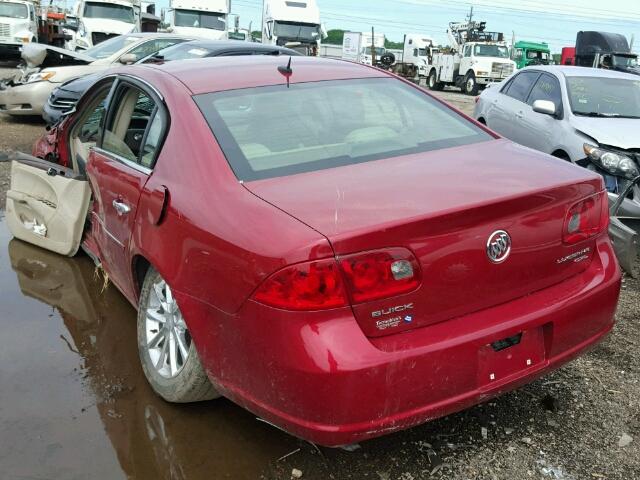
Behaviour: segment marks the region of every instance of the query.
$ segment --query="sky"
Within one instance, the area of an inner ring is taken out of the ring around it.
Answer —
[[[416,33],[427,34],[438,43],[447,44],[446,29],[450,21],[463,22],[472,4],[474,8],[474,19],[487,22],[487,30],[503,32],[509,41],[515,32],[515,40],[548,41],[553,52],[559,52],[562,47],[575,45],[576,33],[581,30],[596,30],[622,33],[628,38],[635,35],[634,50],[640,54],[640,0],[445,0],[317,0],[321,14],[321,20],[328,30],[337,28],[355,31],[370,31],[372,26],[392,41],[402,41],[405,33]],[[260,30],[262,10],[262,0],[231,0],[233,14],[239,14],[241,26],[246,29],[252,21],[252,30]],[[168,6],[169,0],[155,0],[159,10]]]

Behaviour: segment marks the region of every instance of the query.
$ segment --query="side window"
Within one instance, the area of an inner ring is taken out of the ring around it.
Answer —
[[[163,49],[176,44],[183,42],[187,40],[181,39],[170,38],[168,39],[165,38],[161,39],[155,39],[141,44],[126,52],[126,54],[131,54],[135,55],[136,59],[139,60],[148,56],[154,54]]]
[[[471,47],[472,46],[469,45],[465,46],[463,56],[466,57],[470,57],[471,55]]]
[[[540,74],[537,72],[522,72],[514,78],[508,88],[504,93],[513,98],[520,101],[525,102],[534,83]]]
[[[562,108],[562,100],[560,84],[557,79],[548,74],[544,74],[540,76],[532,90],[527,103],[531,106],[535,100],[545,100],[552,101],[556,107],[556,112],[561,112]]]
[[[110,111],[106,126],[102,147],[106,151],[125,159],[148,168],[152,168],[166,123],[162,110],[158,108],[154,100],[146,93],[137,87],[124,83],[117,89],[113,99],[113,106]]]

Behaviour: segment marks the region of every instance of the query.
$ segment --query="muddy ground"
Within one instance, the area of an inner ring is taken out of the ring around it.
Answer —
[[[406,431],[363,443],[354,451],[317,448],[275,429],[225,399],[194,405],[169,405],[155,396],[146,383],[137,359],[134,310],[111,285],[105,288],[87,257],[66,259],[11,239],[3,220],[4,194],[8,185],[8,165],[0,164],[0,332],[0,479],[223,479],[289,479],[294,468],[306,479],[362,479],[387,480],[448,479],[472,480],[567,479],[640,479],[640,326],[640,283],[625,278],[615,330],[603,343],[581,358],[537,382],[472,409]],[[38,119],[9,119],[0,116],[0,150],[13,149],[29,151],[33,140],[45,130]],[[473,99],[450,91],[440,95],[469,112],[473,106]]]

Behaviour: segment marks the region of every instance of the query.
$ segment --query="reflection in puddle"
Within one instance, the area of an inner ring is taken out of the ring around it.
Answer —
[[[0,328],[6,332],[10,326],[16,333],[16,342],[22,342],[20,355],[6,351],[0,354],[0,383],[5,387],[25,390],[18,393],[0,394],[0,419],[8,411],[11,415],[0,421],[0,429],[25,438],[18,439],[23,460],[0,454],[0,470],[15,476],[57,478],[147,478],[170,479],[207,478],[258,478],[271,462],[296,447],[296,440],[256,420],[251,414],[223,399],[193,405],[171,405],[156,396],[147,384],[138,361],[134,310],[112,286],[102,291],[102,280],[95,275],[92,262],[84,256],[68,259],[15,240],[8,243],[9,266],[6,257],[8,235],[0,217],[0,270],[1,301],[8,306],[9,318],[3,313],[0,319]],[[39,451],[28,451],[35,439],[47,442],[47,452],[41,459]],[[29,372],[51,372],[41,388]],[[45,308],[24,297],[30,297],[54,308]],[[40,424],[32,423],[36,410],[41,418]],[[12,363],[12,370],[4,369],[2,361]],[[87,460],[82,454],[88,447],[92,453]],[[0,452],[8,440],[0,438]],[[39,463],[25,460],[39,458]],[[12,289],[17,292],[8,299]],[[94,442],[91,448],[84,442]]]

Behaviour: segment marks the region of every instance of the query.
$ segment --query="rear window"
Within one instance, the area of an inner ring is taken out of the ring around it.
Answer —
[[[358,163],[476,143],[493,139],[489,134],[417,89],[392,78],[318,82],[253,88],[198,95],[195,100],[205,117],[238,179],[245,181],[276,177]]]

